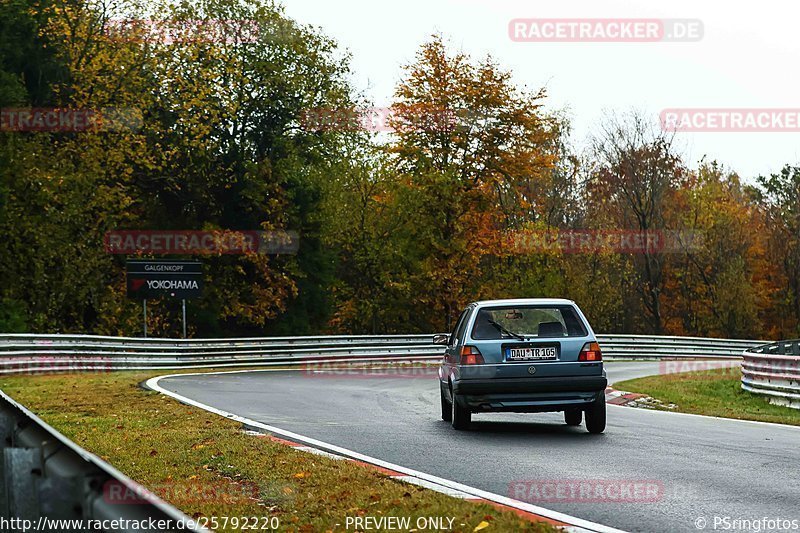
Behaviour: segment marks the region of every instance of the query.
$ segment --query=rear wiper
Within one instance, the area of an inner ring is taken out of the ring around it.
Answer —
[[[489,320],[488,322],[502,333],[504,333],[510,336],[518,339],[523,341],[526,339],[522,335],[512,332],[508,330],[494,320]]]

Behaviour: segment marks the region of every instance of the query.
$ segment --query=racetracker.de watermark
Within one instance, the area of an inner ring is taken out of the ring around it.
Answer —
[[[547,231],[541,230],[526,230],[511,232],[508,237],[508,246],[515,253],[562,253],[566,254],[589,253],[650,254],[684,253],[701,249],[704,241],[702,233],[691,231],[656,230],[566,230],[552,229]]]
[[[512,481],[509,486],[509,496],[520,501],[531,503],[652,503],[660,501],[664,498],[664,488],[662,483],[657,480],[623,479],[539,479]]]
[[[71,373],[107,373],[112,371],[113,367],[111,359],[105,356],[93,356],[89,357],[75,356],[58,356],[44,355],[38,356],[3,358],[0,362],[0,374],[31,375],[45,374],[66,372]]]
[[[796,108],[671,108],[662,110],[660,116],[661,127],[664,131],[687,132],[800,132],[800,109]]]
[[[438,377],[438,365],[373,365],[361,363],[329,362],[314,362],[312,363],[304,363],[301,367],[305,376],[316,378],[337,378],[341,377],[352,378],[389,378],[412,379],[423,377]]]
[[[708,375],[708,379],[715,379],[721,375],[738,378],[743,374],[747,376],[757,376],[772,380],[783,380],[796,381],[800,375],[800,362],[790,357],[783,359],[777,359],[773,356],[768,359],[762,360],[751,355],[743,365],[741,361],[735,359],[717,360],[683,360],[659,361],[658,374],[663,375],[697,372],[718,371]]]
[[[130,255],[141,254],[166,255],[173,254],[199,255],[230,254],[296,254],[299,248],[299,236],[296,231],[286,230],[261,231],[215,230],[202,231],[192,230],[118,230],[109,232],[104,237],[105,250],[109,253]]]
[[[187,504],[216,504],[229,505],[251,503],[259,501],[264,491],[258,484],[249,481],[229,482],[216,482],[200,481],[195,479],[168,481],[156,484],[149,489],[137,484],[128,485],[116,480],[110,480],[103,485],[103,500],[107,503],[117,505],[140,505],[150,503],[156,503],[160,498],[176,505]]]
[[[738,375],[740,371],[741,362],[734,359],[728,360],[659,360],[658,373],[662,375],[692,372],[699,372],[723,369],[729,370],[731,375]]]
[[[77,109],[39,107],[35,108],[0,108],[0,131],[9,132],[40,132],[63,133],[96,132],[136,132],[142,127],[142,115],[139,110],[131,108],[119,108],[109,107],[97,109]]]
[[[700,41],[704,34],[704,25],[700,19],[641,19],[619,18],[518,18],[510,21],[508,25],[508,33],[511,40],[517,42],[625,42],[629,43],[644,42],[691,42]]]

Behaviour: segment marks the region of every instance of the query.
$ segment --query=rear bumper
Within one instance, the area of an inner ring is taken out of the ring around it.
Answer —
[[[474,412],[541,412],[588,408],[599,395],[603,395],[607,384],[607,378],[603,376],[582,376],[584,377],[523,379],[459,380],[453,382],[454,399],[462,406]]]
[[[603,376],[583,376],[581,377],[534,378],[459,380],[453,382],[453,393],[460,395],[531,394],[544,393],[595,392],[604,391],[607,386],[607,378]]]

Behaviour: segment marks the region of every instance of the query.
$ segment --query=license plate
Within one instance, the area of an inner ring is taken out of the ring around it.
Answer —
[[[532,347],[506,348],[506,360],[512,361],[551,360],[556,360],[558,357],[558,348],[554,346],[547,346],[543,347]]]

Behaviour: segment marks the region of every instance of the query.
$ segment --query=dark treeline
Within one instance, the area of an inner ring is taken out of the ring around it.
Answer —
[[[0,331],[62,332],[134,335],[141,329],[141,303],[125,298],[124,256],[107,253],[102,238],[112,230],[297,230],[301,238],[296,255],[204,255],[207,288],[202,299],[189,302],[190,329],[195,336],[446,331],[464,304],[479,298],[567,296],[580,304],[598,331],[762,338],[797,337],[800,327],[800,168],[788,165],[779,174],[743,178],[710,157],[693,163],[683,159],[674,135],[640,112],[610,113],[580,150],[571,145],[568,119],[545,109],[545,92],[522,87],[492,58],[468,58],[437,35],[421,45],[413,62],[404,68],[392,102],[391,133],[372,133],[352,119],[371,106],[352,88],[348,54],[320,31],[288,19],[279,6],[263,1],[210,0],[156,4],[149,2],[88,3],[80,0],[0,0],[0,106],[6,115],[0,141]],[[107,131],[13,131],[6,111],[23,108],[108,109],[125,112],[124,126]],[[557,250],[542,248],[543,235],[618,235],[622,232],[665,239],[667,246],[637,250],[588,247]],[[153,301],[149,327],[156,335],[176,336],[180,328],[178,306],[171,301]],[[154,29],[152,21],[170,21],[167,30]]]

